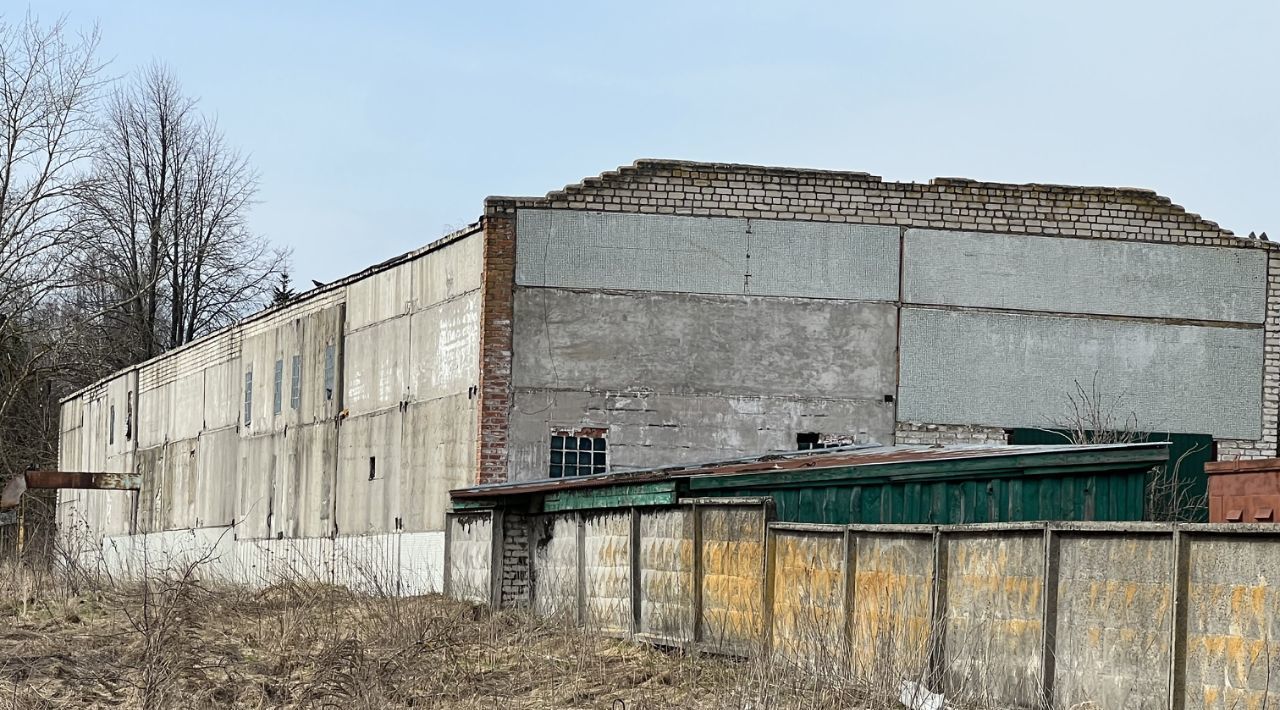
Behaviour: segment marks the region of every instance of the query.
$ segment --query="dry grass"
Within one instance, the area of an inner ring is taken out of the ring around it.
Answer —
[[[857,689],[774,664],[665,651],[600,636],[518,612],[498,612],[434,596],[402,599],[359,595],[342,588],[287,583],[261,592],[204,586],[189,572],[146,585],[108,586],[69,578],[0,568],[0,708],[278,708],[628,708],[848,708],[885,707],[866,703]]]

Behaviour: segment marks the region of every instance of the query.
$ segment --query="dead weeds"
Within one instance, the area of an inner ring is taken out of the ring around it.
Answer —
[[[402,598],[361,595],[342,588],[287,583],[261,591],[208,587],[189,573],[142,585],[109,586],[46,576],[34,581],[10,571],[8,584],[0,572],[0,708],[340,708],[347,710],[386,708],[743,708],[869,708],[855,689],[771,664],[681,653],[608,638],[518,611],[498,612],[437,596]]]

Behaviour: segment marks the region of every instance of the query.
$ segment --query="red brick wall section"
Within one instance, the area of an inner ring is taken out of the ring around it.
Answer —
[[[483,260],[480,346],[480,362],[477,484],[506,481],[507,476],[508,444],[508,420],[511,401],[512,318],[515,257],[515,210],[507,201],[491,197],[486,202],[483,223]]]

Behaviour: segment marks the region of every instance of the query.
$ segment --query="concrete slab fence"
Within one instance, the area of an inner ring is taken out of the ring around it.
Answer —
[[[500,606],[520,605],[613,635],[658,644],[743,656],[763,655],[825,669],[835,668],[871,682],[919,681],[953,699],[1001,707],[1106,708],[1280,708],[1280,527],[1257,525],[1182,525],[1138,523],[1004,524],[957,526],[835,526],[775,522],[769,499],[699,499],[664,508],[625,508],[533,515],[491,510],[451,514],[446,534],[446,592]]]

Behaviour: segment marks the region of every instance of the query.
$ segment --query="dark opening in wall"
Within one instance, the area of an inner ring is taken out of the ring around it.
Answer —
[[[369,459],[369,480],[375,480],[376,474],[376,457],[372,456]]]
[[[796,450],[824,449],[850,445],[855,443],[853,436],[836,434],[827,434],[816,432],[801,432],[796,434]]]

